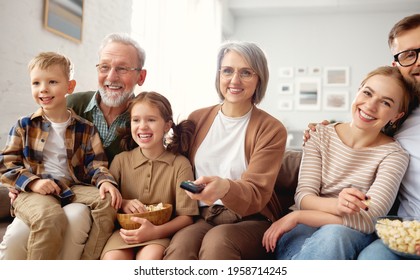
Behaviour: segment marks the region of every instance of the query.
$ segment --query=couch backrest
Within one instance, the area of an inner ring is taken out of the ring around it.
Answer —
[[[275,192],[280,203],[282,209],[281,210],[282,215],[284,215],[291,211],[288,208],[294,204],[294,196],[296,189],[298,180],[300,164],[302,156],[302,151],[294,150],[286,150],[284,154],[282,163],[281,168],[277,177],[275,185]]]

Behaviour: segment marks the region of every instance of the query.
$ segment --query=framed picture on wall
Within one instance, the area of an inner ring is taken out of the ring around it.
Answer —
[[[324,91],[323,96],[323,109],[327,111],[347,111],[349,108],[349,92],[347,91]]]
[[[325,67],[324,70],[324,85],[327,86],[349,86],[349,67]]]
[[[293,76],[293,67],[280,67],[279,70],[279,78],[292,78]]]
[[[291,99],[280,99],[278,102],[278,110],[283,111],[292,111],[293,109],[293,100]]]
[[[297,67],[296,70],[296,75],[303,76],[303,75],[307,75],[307,67]]]
[[[281,82],[279,85],[279,92],[282,96],[283,94],[286,95],[293,94],[293,83],[291,82]]]
[[[296,87],[296,110],[320,110],[321,106],[321,79],[316,77],[310,77],[306,78],[301,78],[297,80]]]
[[[309,74],[312,75],[321,75],[322,71],[321,72],[321,67],[309,67]]]
[[[83,16],[83,5],[84,0],[45,0],[44,23],[44,27],[48,30],[54,33],[76,42],[82,42]]]

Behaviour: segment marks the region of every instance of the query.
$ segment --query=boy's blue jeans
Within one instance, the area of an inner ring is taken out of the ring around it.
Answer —
[[[342,225],[326,225],[319,228],[310,227],[302,224],[300,224],[291,231],[283,235],[277,243],[275,254],[275,258],[280,259],[289,260],[293,259],[308,260],[341,260],[356,259],[360,251],[371,243],[375,238],[375,234],[365,234],[361,232]]]

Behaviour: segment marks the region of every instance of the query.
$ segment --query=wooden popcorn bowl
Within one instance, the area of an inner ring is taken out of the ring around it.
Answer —
[[[171,217],[172,212],[172,208],[173,208],[171,204],[164,204],[162,209],[158,210],[141,213],[133,213],[129,214],[121,213],[117,213],[117,219],[122,228],[130,230],[137,229],[140,227],[140,224],[132,221],[130,217],[137,217],[144,218],[151,222],[152,224],[156,225],[160,225],[165,223],[169,221]]]

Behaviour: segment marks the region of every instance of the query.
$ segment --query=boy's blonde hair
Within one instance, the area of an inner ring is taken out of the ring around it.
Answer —
[[[54,65],[59,65],[62,69],[65,75],[67,76],[68,80],[72,80],[74,72],[73,65],[68,57],[62,55],[55,52],[41,52],[36,56],[29,62],[28,67],[29,71],[33,70],[35,67],[39,67],[41,69],[46,69]]]

